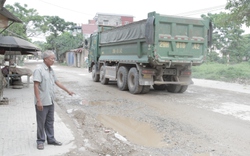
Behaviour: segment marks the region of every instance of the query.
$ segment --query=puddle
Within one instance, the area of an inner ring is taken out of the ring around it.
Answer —
[[[163,135],[155,131],[149,124],[136,121],[132,119],[123,117],[115,116],[111,116],[99,115],[98,118],[98,120],[102,122],[106,127],[110,127],[129,140],[129,141],[134,143],[137,144],[149,147],[162,147],[166,144],[161,140],[163,139]]]

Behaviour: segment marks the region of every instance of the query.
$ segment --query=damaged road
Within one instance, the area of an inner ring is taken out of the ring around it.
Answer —
[[[74,132],[76,148],[71,150],[67,155],[101,155],[105,156],[122,155],[130,155],[135,156],[140,155],[179,156],[188,155],[193,156],[210,155],[217,156],[221,155],[232,156],[242,156],[250,154],[250,107],[249,86],[225,83],[222,84],[211,81],[199,80],[194,80],[195,84],[190,86],[186,92],[182,94],[175,94],[164,91],[157,91],[152,88],[149,93],[145,94],[135,95],[131,94],[127,91],[120,91],[117,87],[116,82],[111,82],[107,85],[103,85],[92,81],[91,74],[86,69],[55,65],[54,68],[58,78],[63,84],[76,93],[72,98],[63,91],[58,89],[56,92],[56,102],[62,111],[58,114],[62,119],[70,128]],[[34,64],[25,64],[28,66],[34,66]],[[227,88],[233,88],[228,91]]]

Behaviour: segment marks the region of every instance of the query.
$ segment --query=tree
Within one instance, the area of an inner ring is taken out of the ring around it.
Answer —
[[[39,15],[35,9],[28,9],[28,5],[21,6],[19,3],[15,3],[12,7],[12,5],[6,5],[5,7],[17,17],[22,20],[23,23],[16,23],[10,26],[7,31],[4,32],[5,35],[12,35],[20,37],[25,39],[29,39],[31,37],[35,37],[46,31],[43,27],[42,20],[43,22],[43,17]]]
[[[42,50],[40,51],[44,51],[48,48],[46,48],[46,43],[42,41],[34,41],[33,44],[34,44],[40,48]]]
[[[71,33],[67,32],[64,32],[63,34],[59,36],[56,40],[58,44],[58,46],[59,54],[63,53],[71,49],[73,49],[78,48],[83,46],[83,36],[82,34],[78,34],[75,36],[74,37]]]
[[[234,22],[229,20],[230,19],[230,15],[228,13],[222,12],[218,14],[208,14],[207,16],[203,15],[202,17],[204,18],[208,18],[212,20],[214,30],[213,31],[213,47],[212,45],[213,51],[218,50],[222,53],[224,58],[228,59],[228,61],[235,62],[241,62],[244,53],[243,52],[243,40],[242,35],[244,31],[240,27],[240,26],[235,23]]]
[[[83,41],[84,39],[82,34],[80,33],[79,32],[76,36],[72,35],[72,33],[65,31],[60,35],[56,37],[52,34],[46,38],[47,42],[47,43],[51,43],[49,44],[47,44],[47,48],[52,50],[56,51],[57,56],[58,60],[60,58],[59,56],[65,52],[70,50],[73,49],[78,48],[83,46]]]
[[[245,34],[247,35],[243,35],[243,44],[244,46],[243,45],[244,59],[245,61],[249,61],[250,59],[250,34]]]
[[[81,33],[74,36],[70,33],[75,30],[76,24],[72,22],[65,22],[65,20],[57,16],[40,16],[35,9],[29,9],[27,5],[22,6],[18,3],[16,3],[12,6],[10,5],[6,5],[6,8],[16,16],[24,22],[21,24],[16,23],[12,25],[8,28],[8,32],[4,32],[4,35],[12,35],[29,40],[29,38],[33,37],[37,37],[43,33],[46,37],[46,43],[42,42],[36,42],[35,44],[40,47],[42,51],[49,50],[54,50],[58,59],[59,55],[71,49],[77,48],[81,46],[83,41],[83,36]]]
[[[227,1],[226,10],[227,8],[230,12],[230,20],[235,22],[235,23],[240,25],[245,24],[247,25],[245,26],[250,26],[250,1],[248,0],[229,0]]]
[[[65,22],[65,20],[60,18],[61,17],[55,16],[44,16],[44,22],[47,27],[49,36],[47,38],[46,36],[47,44],[47,48],[50,49],[54,50],[56,54],[57,58],[59,58],[59,45],[57,39],[59,36],[60,35],[65,32],[73,29],[76,25],[75,23],[71,22]]]
[[[72,30],[76,25],[75,23],[71,22],[67,22],[63,19],[57,16],[44,16],[44,23],[46,24],[48,31],[56,37],[62,33],[66,31]]]

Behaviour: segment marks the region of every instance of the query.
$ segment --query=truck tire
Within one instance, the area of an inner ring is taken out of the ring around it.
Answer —
[[[105,78],[105,72],[106,74],[105,66],[102,66],[100,70],[100,82],[105,85],[108,84],[109,80],[108,78]]]
[[[181,88],[179,92],[179,93],[183,93],[187,90],[188,86],[189,85],[184,85],[182,86],[181,87]]]
[[[93,65],[92,70],[92,78],[94,82],[99,82],[100,76],[101,75],[97,74],[96,69],[96,65]]]
[[[178,93],[181,89],[181,85],[171,84],[169,85],[167,85],[166,88],[168,92],[174,93]]]
[[[145,94],[149,92],[150,90],[150,86],[143,86],[141,93],[141,94]]]
[[[121,91],[128,90],[128,69],[126,67],[122,66],[120,67],[119,68],[117,74],[117,85],[118,87]]]
[[[156,90],[165,90],[166,89],[166,85],[155,85],[154,83],[153,88]]]
[[[136,68],[134,67],[130,69],[128,75],[128,88],[130,92],[130,93],[135,94],[141,93],[142,89],[142,87],[143,86],[139,85],[139,74]]]

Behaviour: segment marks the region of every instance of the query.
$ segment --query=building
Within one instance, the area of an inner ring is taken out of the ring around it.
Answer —
[[[118,26],[125,25],[129,23],[133,22],[133,16],[129,15],[124,15],[114,14],[98,13],[97,13],[95,17],[94,18],[94,19],[98,25],[103,25]]]
[[[96,32],[98,28],[94,20],[89,20],[89,23],[87,24],[82,24],[82,31],[84,38],[88,38],[90,35],[91,34],[95,32],[95,30]]]
[[[99,25],[120,26],[128,24],[133,22],[134,17],[130,15],[113,14],[101,13],[97,13],[93,19],[94,20],[88,20],[88,24],[82,24],[82,30],[81,30],[85,39],[89,38],[90,35],[98,30],[98,25]],[[64,63],[65,61],[68,66],[82,67],[86,67],[88,52],[85,48],[80,48],[76,49],[73,49],[65,53],[64,58]]]
[[[88,21],[88,24],[82,24],[82,31],[85,38],[88,38],[90,35],[91,34],[97,31],[98,27],[98,25],[102,25],[117,26],[125,25],[133,22],[134,21],[134,17],[130,15],[114,14],[100,13],[96,13],[95,17],[91,20]]]

